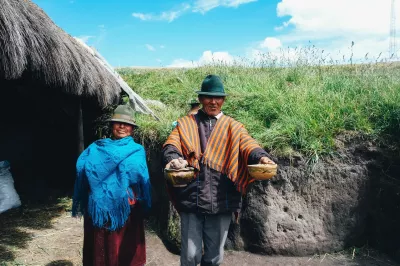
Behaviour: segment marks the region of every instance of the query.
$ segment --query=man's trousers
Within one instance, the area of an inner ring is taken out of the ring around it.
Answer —
[[[181,224],[181,266],[193,266],[198,265],[201,261],[201,266],[215,265],[219,265],[223,262],[224,246],[232,217],[231,213],[218,214],[212,215],[207,215],[192,213],[188,213],[180,212]],[[204,254],[202,254],[202,243],[204,243]]]

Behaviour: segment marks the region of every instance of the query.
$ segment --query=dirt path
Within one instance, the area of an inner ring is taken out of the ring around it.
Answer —
[[[33,223],[35,216],[28,213],[36,210],[31,210],[23,213],[15,211],[12,215],[0,216],[0,265],[48,265],[81,265],[82,254],[83,226],[83,221],[78,219],[72,218],[68,212],[57,212],[58,209],[48,209],[46,213],[50,217],[44,217],[43,220],[37,220]],[[359,256],[353,259],[348,255],[338,254],[327,254],[322,256],[306,257],[276,257],[256,255],[248,252],[227,251],[225,255],[224,265],[249,265],[253,266],[264,265],[284,266],[295,265],[368,265],[373,266],[398,265],[384,257],[372,256]],[[170,253],[165,247],[157,235],[153,232],[147,231],[146,235],[147,247],[147,265],[152,266],[170,266],[179,265],[179,256]],[[48,224],[40,224],[46,219],[50,219]],[[43,209],[38,210],[43,217],[43,211]],[[55,211],[57,215],[53,215]]]

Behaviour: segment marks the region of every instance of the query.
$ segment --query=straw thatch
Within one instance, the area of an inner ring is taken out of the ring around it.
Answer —
[[[112,75],[81,45],[77,41],[54,24],[50,18],[36,5],[28,0],[0,0],[0,79],[17,79],[27,75],[32,78],[43,80],[46,85],[59,88],[66,92],[77,95],[96,96],[101,106],[111,103],[119,93],[121,88]]]

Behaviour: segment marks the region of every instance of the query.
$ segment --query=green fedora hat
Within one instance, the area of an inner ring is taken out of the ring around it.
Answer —
[[[225,93],[223,84],[219,76],[215,75],[208,75],[203,81],[201,86],[201,90],[196,92],[196,93],[200,95],[217,96],[227,96],[227,94]]]
[[[134,117],[135,115],[135,111],[127,104],[125,105],[118,105],[116,109],[115,109],[112,117],[107,121],[112,122],[121,122],[132,125],[132,126],[137,127],[139,126],[135,123]]]

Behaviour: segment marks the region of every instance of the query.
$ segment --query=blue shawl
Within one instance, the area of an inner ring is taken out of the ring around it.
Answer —
[[[106,139],[98,140],[91,144],[79,157],[76,166],[77,174],[74,191],[72,211],[72,216],[76,216],[80,213],[89,215],[92,219],[94,227],[106,228],[112,231],[119,229],[124,225],[130,213],[130,207],[128,199],[139,201],[145,210],[151,208],[151,188],[146,161],[146,155],[143,147],[135,142],[132,137],[126,137],[118,140]]]

